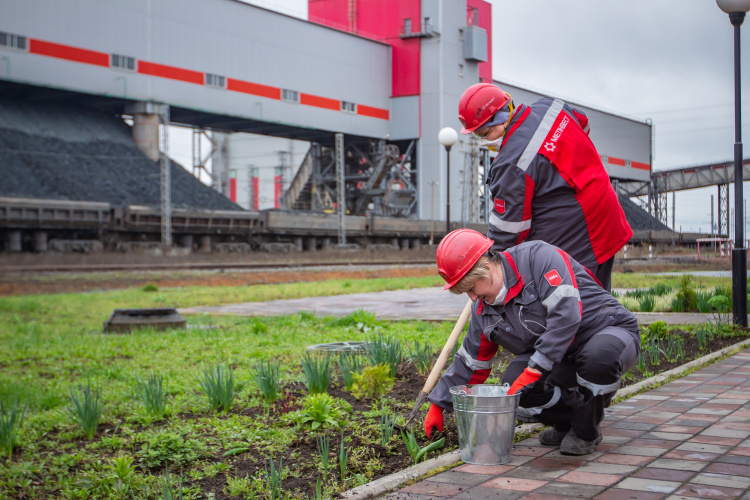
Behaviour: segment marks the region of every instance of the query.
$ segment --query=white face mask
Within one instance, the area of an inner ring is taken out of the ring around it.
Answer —
[[[500,149],[503,139],[503,135],[497,139],[492,141],[490,141],[485,139],[481,139],[479,143],[480,147],[488,147],[491,151],[496,152]]]
[[[499,293],[494,301],[491,305],[495,306],[499,305],[503,305],[507,294],[508,289],[507,288],[503,282],[503,285]]]

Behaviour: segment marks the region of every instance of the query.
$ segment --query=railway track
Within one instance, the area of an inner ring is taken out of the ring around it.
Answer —
[[[55,265],[13,265],[0,266],[0,274],[8,276],[15,275],[28,275],[54,273],[97,273],[120,272],[189,270],[198,271],[255,270],[273,269],[284,270],[299,268],[332,268],[410,266],[435,265],[434,259],[424,260],[343,261],[301,262],[266,262],[244,263],[161,263],[139,264],[101,264],[69,265],[65,264]]]

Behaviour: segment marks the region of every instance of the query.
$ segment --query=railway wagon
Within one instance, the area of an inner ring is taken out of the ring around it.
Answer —
[[[161,214],[158,208],[138,205],[114,206],[105,202],[96,202],[0,197],[0,252],[91,251],[106,250],[137,251],[160,246]],[[217,251],[290,250],[309,250],[324,249],[338,243],[339,225],[338,214],[286,210],[242,211],[188,210],[172,208],[172,233],[176,247],[205,252]],[[445,222],[369,215],[344,217],[346,241],[349,247],[406,249],[439,242],[445,233]],[[672,243],[672,233],[668,231],[636,230],[630,243]],[[698,233],[674,234],[677,244],[694,244]],[[469,227],[480,232],[486,232],[486,223],[461,224],[455,221],[450,228]]]

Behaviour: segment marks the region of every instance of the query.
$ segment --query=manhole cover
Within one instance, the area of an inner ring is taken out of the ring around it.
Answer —
[[[307,347],[306,350],[311,351],[327,353],[338,353],[343,352],[362,353],[366,352],[369,346],[369,342],[357,341],[353,341],[349,342],[336,342],[313,345]]]

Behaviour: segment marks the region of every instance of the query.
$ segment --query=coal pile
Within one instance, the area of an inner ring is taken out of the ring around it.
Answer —
[[[617,196],[625,214],[627,220],[633,230],[646,230],[671,231],[671,228],[661,223],[661,222],[628,198],[624,196]]]
[[[156,207],[160,206],[159,162],[153,162],[140,151],[132,140],[130,127],[118,117],[94,110],[71,106],[43,104],[16,99],[0,99],[0,197],[14,197],[108,202],[114,206],[127,205],[142,205]],[[240,206],[201,182],[177,163],[171,162],[171,195],[173,208],[193,210],[243,210]]]

